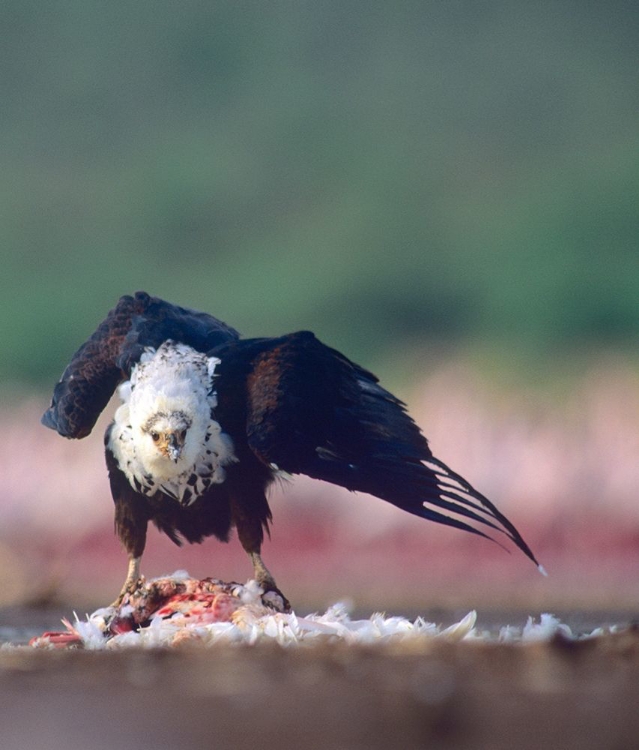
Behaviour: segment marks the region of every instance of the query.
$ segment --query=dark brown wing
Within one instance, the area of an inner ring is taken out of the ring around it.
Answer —
[[[251,449],[263,462],[290,473],[301,473],[354,490],[372,494],[418,516],[484,536],[486,527],[502,532],[536,563],[534,555],[511,522],[486,498],[461,477],[432,455],[426,439],[406,411],[403,403],[379,385],[376,377],[319,341],[310,332],[301,332],[277,339],[242,341],[222,346],[216,353],[221,359],[217,384],[220,408],[224,405],[226,389],[231,391],[233,382],[246,382],[246,438]]]
[[[90,433],[99,415],[108,402],[119,382],[127,378],[133,364],[138,361],[145,347],[158,347],[163,341],[170,339],[187,344],[200,351],[205,352],[225,341],[238,338],[236,331],[210,315],[171,304],[142,292],[138,292],[133,296],[123,296],[92,335],[76,352],[55,387],[51,405],[42,418],[42,424],[69,438],[82,438]]]

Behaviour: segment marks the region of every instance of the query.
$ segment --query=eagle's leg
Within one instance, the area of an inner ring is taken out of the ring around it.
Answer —
[[[140,561],[145,548],[148,519],[148,511],[145,497],[128,489],[128,485],[123,485],[128,492],[114,495],[115,505],[115,529],[128,554],[128,566],[126,579],[118,596],[111,606],[119,608],[126,595],[133,593],[138,589],[143,581],[140,574]]]
[[[291,606],[288,600],[278,588],[272,575],[265,565],[259,552],[248,552],[254,569],[254,575],[255,579],[263,589],[267,602],[269,598],[269,594],[274,594],[282,600],[283,608],[285,612],[291,611]]]
[[[268,531],[269,523],[272,517],[265,492],[266,487],[272,479],[272,471],[253,459],[253,465],[245,468],[245,472],[232,474],[229,470],[228,484],[232,523],[236,528],[240,543],[249,556],[253,565],[255,579],[264,591],[263,600],[278,610],[287,612],[291,611],[290,603],[277,586],[274,578],[263,562],[261,556],[261,548],[264,538],[264,530]]]
[[[118,596],[111,606],[115,608],[119,608],[126,595],[134,593],[139,587],[141,582],[140,569],[140,564],[141,556],[137,557],[131,556],[129,558],[127,574],[124,584]]]

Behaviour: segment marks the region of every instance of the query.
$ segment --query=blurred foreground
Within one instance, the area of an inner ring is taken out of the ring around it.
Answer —
[[[408,397],[409,409],[429,439],[434,453],[488,496],[515,523],[550,574],[546,579],[515,549],[511,555],[490,542],[409,516],[378,500],[301,477],[275,490],[271,499],[274,521],[271,541],[265,542],[264,558],[297,611],[322,609],[338,599],[350,598],[358,609],[418,614],[434,608],[521,609],[532,615],[542,611],[615,608],[631,612],[639,610],[639,387],[639,379],[628,363],[613,360],[598,363],[553,388],[510,384],[470,369],[462,359],[439,365]],[[112,507],[102,449],[102,432],[112,412],[111,406],[90,438],[70,443],[38,424],[48,397],[34,397],[5,408],[0,416],[0,431],[11,438],[0,455],[0,564],[5,584],[0,594],[0,606],[63,604],[86,610],[109,603],[122,585],[127,559],[113,532]],[[211,539],[200,546],[177,547],[151,528],[141,570],[151,577],[186,568],[192,576],[246,581],[252,569],[236,539],[225,545]]]
[[[554,748],[589,750],[616,750],[635,747],[639,729],[639,636],[629,631],[585,642],[555,641],[516,646],[431,640],[420,643],[365,647],[336,643],[300,648],[228,646],[118,652],[0,651],[0,716],[3,750],[78,750],[89,747],[93,750],[163,750],[176,747],[271,748],[412,748],[495,750]]]

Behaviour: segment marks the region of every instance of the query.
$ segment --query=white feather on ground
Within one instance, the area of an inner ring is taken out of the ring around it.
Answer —
[[[261,590],[254,580],[243,585],[190,579],[183,570],[172,575],[150,581],[143,588],[147,598],[126,601],[118,611],[111,607],[100,609],[82,619],[76,616],[75,622],[64,621],[68,632],[59,634],[46,634],[33,640],[31,645],[38,648],[73,646],[88,649],[115,649],[137,647],[169,647],[192,642],[206,645],[215,643],[252,644],[263,642],[276,642],[283,646],[331,641],[340,641],[349,644],[386,644],[437,638],[452,641],[491,641],[510,643],[547,641],[556,636],[572,639],[601,635],[602,630],[595,631],[588,636],[579,636],[552,614],[542,614],[536,623],[531,616],[524,628],[504,627],[496,635],[476,628],[477,614],[473,610],[458,622],[446,627],[418,618],[414,620],[377,613],[366,619],[354,620],[349,616],[348,607],[342,603],[333,604],[325,613],[302,616],[298,614],[277,612],[263,603]],[[145,609],[148,604],[152,587],[166,584],[190,591],[165,600],[149,612]],[[145,625],[132,630],[126,623],[131,621],[135,607],[145,614]],[[124,624],[124,628],[112,627],[116,620]]]

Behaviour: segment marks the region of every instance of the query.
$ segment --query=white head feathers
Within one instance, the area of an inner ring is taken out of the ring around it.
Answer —
[[[148,418],[158,413],[183,412],[192,418],[209,419],[211,410],[217,406],[217,399],[212,387],[215,368],[220,360],[214,357],[210,358],[184,345],[166,341],[157,350],[146,349],[137,366],[133,369],[129,383],[129,406],[133,425],[142,426]],[[123,397],[121,385],[120,396]]]

